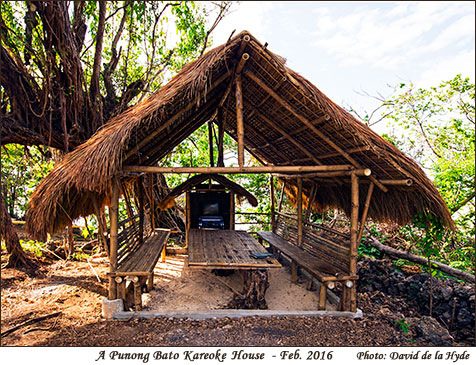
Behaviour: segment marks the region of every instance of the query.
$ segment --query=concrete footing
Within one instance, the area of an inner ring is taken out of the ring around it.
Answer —
[[[113,315],[117,313],[126,313],[128,312],[124,312],[124,308],[123,301],[122,299],[109,300],[105,297],[102,301],[102,316],[107,319],[113,319]]]
[[[213,310],[201,312],[194,311],[170,312],[150,312],[146,311],[132,312],[117,312],[112,315],[112,318],[118,320],[129,320],[133,318],[146,318],[144,319],[168,317],[173,318],[185,318],[193,320],[200,320],[220,318],[237,318],[253,316],[260,316],[264,317],[277,316],[309,316],[332,317],[343,317],[355,319],[364,317],[362,312],[359,308],[356,312],[328,311],[297,311],[275,310],[240,310],[226,309],[224,310]]]

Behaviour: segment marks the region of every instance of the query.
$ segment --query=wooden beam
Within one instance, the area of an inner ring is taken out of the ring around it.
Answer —
[[[238,73],[235,80],[236,94],[235,92],[236,100],[236,112],[237,128],[238,150],[238,165],[243,168],[244,164],[244,127],[243,112],[242,89],[241,77]]]
[[[319,130],[310,122],[304,117],[295,111],[294,108],[277,94],[268,86],[260,79],[255,75],[249,71],[245,71],[244,74],[252,80],[267,92],[287,110],[302,122],[309,127],[309,129],[323,140],[338,152],[353,165],[360,170],[362,168],[358,162],[354,160],[351,156],[333,142],[330,138],[325,135]],[[371,179],[379,188],[385,192],[389,191],[385,186],[378,182],[376,178],[371,176]]]
[[[345,151],[349,154],[352,153],[356,153],[360,152],[369,151],[370,150],[370,146],[364,146],[355,148]],[[323,159],[335,157],[342,156],[341,153],[337,152],[338,153],[331,153],[323,155],[319,155],[318,157],[319,159]]]
[[[349,272],[351,276],[356,274],[357,270],[356,266],[357,258],[357,234],[358,224],[359,202],[359,179],[357,175],[353,174],[351,177],[351,216],[350,239],[350,263]],[[350,311],[355,312],[356,310],[356,289],[355,284],[350,290]]]
[[[360,244],[360,243],[363,233],[364,228],[368,213],[370,203],[372,195],[374,188],[374,183],[370,181],[370,185],[369,185],[362,215],[360,222],[360,226],[358,235],[357,240],[357,249]]]
[[[272,231],[274,231],[275,227],[275,222],[276,224],[275,217],[275,198],[274,183],[274,179],[272,175],[270,175],[270,194],[271,208],[270,206],[271,214],[271,223]]]
[[[297,181],[298,192],[297,193],[297,219],[298,217],[297,226],[297,246],[300,247],[302,246],[303,227],[302,206],[302,178],[298,178]]]
[[[286,178],[292,178],[292,179],[300,177],[301,178],[329,177],[333,177],[348,176],[352,174],[359,176],[363,176],[367,177],[371,175],[371,170],[367,168],[365,169],[358,169],[346,171],[340,171],[318,172],[313,173],[293,174],[274,174],[275,177]]]
[[[411,179],[396,179],[394,180],[379,180],[382,184],[387,185],[399,185],[410,186],[413,184],[413,180]]]
[[[245,53],[243,53],[241,58],[237,66],[235,73],[237,74],[241,74],[241,70],[242,71],[244,66],[246,62],[249,58],[249,54]]]
[[[134,165],[132,166],[123,166],[121,171],[128,172],[140,172],[163,173],[196,173],[229,174],[252,173],[291,173],[335,171],[348,171],[354,168],[350,165],[332,165],[310,166],[268,166],[230,167],[171,167],[149,166],[140,166]]]
[[[111,183],[111,191],[110,216],[110,248],[109,252],[110,266],[110,272],[115,272],[117,268],[118,234],[118,219],[119,197],[120,192],[119,181],[118,177],[114,176]],[[109,292],[108,298],[111,300],[116,299],[117,295],[117,287],[116,282],[113,277],[110,277],[109,282]]]
[[[199,95],[193,100],[183,109],[174,115],[172,117],[141,141],[133,148],[126,154],[124,160],[126,160],[139,151],[143,146],[151,141],[160,133],[167,128],[184,114],[196,106],[199,101],[205,95]],[[230,76],[231,72],[227,72],[220,77],[214,82],[206,89],[206,94],[210,93],[214,89]]]

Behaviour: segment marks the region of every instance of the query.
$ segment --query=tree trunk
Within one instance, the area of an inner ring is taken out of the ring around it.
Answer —
[[[16,267],[19,265],[30,266],[31,262],[27,255],[20,244],[19,239],[14,229],[11,217],[8,213],[5,201],[2,194],[0,194],[0,225],[2,238],[5,240],[7,252],[10,254],[9,260],[7,266],[10,267]]]
[[[383,253],[391,256],[406,259],[415,263],[423,265],[428,265],[428,259],[423,257],[404,252],[382,244],[376,240],[372,238],[368,238],[367,241],[374,247]],[[432,266],[437,268],[439,270],[456,278],[474,283],[475,283],[475,276],[467,272],[453,268],[445,264],[434,261],[432,261]]]

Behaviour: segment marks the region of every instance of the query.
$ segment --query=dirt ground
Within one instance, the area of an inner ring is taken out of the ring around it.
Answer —
[[[87,262],[41,260],[35,273],[9,269],[1,269],[1,333],[31,319],[60,311],[58,316],[23,327],[1,338],[1,346],[345,346],[416,346],[429,344],[414,339],[399,327],[381,309],[381,296],[377,304],[367,295],[359,296],[359,305],[365,313],[364,319],[304,317],[283,317],[195,320],[163,318],[146,320],[134,319],[127,321],[107,321],[101,318],[101,300],[108,294],[106,289],[108,265],[105,257],[93,257]],[[211,274],[201,271],[191,272],[183,269],[183,257],[169,257],[167,264],[159,263],[156,269],[156,289],[144,301],[148,310],[198,309],[204,305],[211,309],[222,308],[231,297],[231,291]],[[306,291],[302,286],[292,285],[286,268],[271,274],[271,283],[267,298],[270,309],[316,309],[316,292]],[[238,289],[237,277],[228,276],[219,278]],[[2,251],[2,267],[6,261],[6,255]],[[273,284],[280,283],[281,289],[277,290]]]

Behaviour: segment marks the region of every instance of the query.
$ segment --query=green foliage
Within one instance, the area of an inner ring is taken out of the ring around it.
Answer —
[[[457,75],[452,79],[432,88],[415,88],[413,84],[407,85],[402,83],[399,87],[400,92],[382,104],[387,109],[390,132],[383,137],[418,161],[433,179],[436,186],[452,213],[457,227],[456,232],[447,232],[438,220],[430,214],[415,216],[413,224],[403,227],[400,233],[412,243],[417,254],[435,258],[456,268],[470,270],[474,263],[475,207],[474,202],[475,184],[475,85],[467,78]]]
[[[410,324],[407,322],[406,322],[405,318],[402,318],[398,320],[394,320],[395,324],[398,326],[399,330],[405,333],[406,335],[408,332],[408,331]]]
[[[47,175],[53,167],[53,162],[51,158],[36,146],[30,147],[22,146],[14,144],[9,144],[2,147],[1,159],[2,191],[11,216],[17,218],[22,218],[26,211],[26,207],[30,196],[41,179]]]

